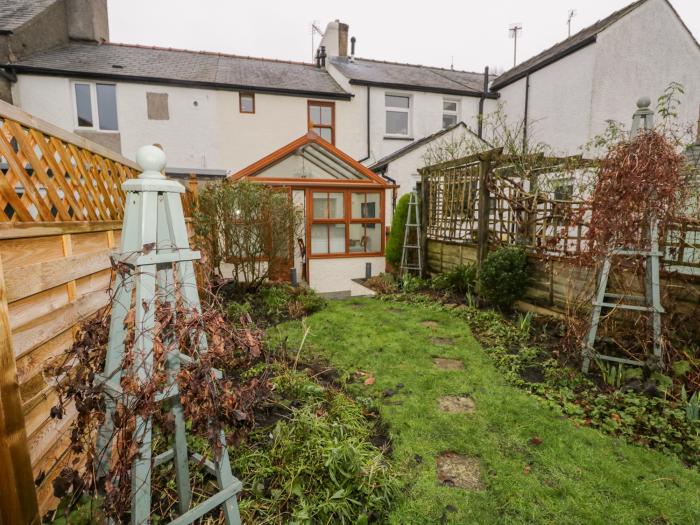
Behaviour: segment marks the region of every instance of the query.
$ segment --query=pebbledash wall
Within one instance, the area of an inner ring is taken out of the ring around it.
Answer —
[[[162,145],[168,157],[168,167],[220,169],[235,171],[250,164],[308,131],[307,106],[309,100],[330,101],[322,98],[255,93],[255,114],[239,112],[239,95],[238,91],[191,88],[168,85],[109,81],[116,84],[116,93],[121,152],[124,156],[133,158],[138,147],[144,144],[157,143]],[[83,133],[76,125],[72,81],[95,82],[84,79],[21,74],[13,88],[14,103],[23,109],[67,130]],[[357,122],[356,109],[346,100],[331,100],[335,105],[336,146],[355,158],[362,158],[366,149],[363,131],[353,124]],[[146,93],[168,93],[169,120],[148,120]]]
[[[597,41],[529,75],[528,120],[532,127],[531,141],[546,143],[562,154],[576,154],[581,152],[580,148],[593,137],[604,132],[609,120],[627,123],[629,119],[629,105],[641,97],[649,95],[653,104],[671,82],[679,82],[686,88],[679,109],[679,121],[691,125],[697,123],[700,100],[700,49],[690,34],[665,0],[651,0],[641,5],[598,34]],[[522,120],[525,114],[526,85],[527,77],[499,89],[505,112],[512,121]]]

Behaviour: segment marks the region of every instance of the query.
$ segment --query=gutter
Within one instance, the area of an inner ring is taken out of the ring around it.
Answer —
[[[530,80],[530,73],[525,78],[525,101],[524,105],[523,128],[523,154],[527,153],[528,139],[528,133],[529,111]]]
[[[5,68],[0,68],[0,77],[4,78],[10,82],[13,83],[17,82],[17,76],[14,70],[14,68],[10,67],[3,67]]]
[[[135,75],[124,75],[74,71],[69,70],[53,69],[13,64],[0,65],[4,68],[12,68],[14,72],[25,73],[33,73],[41,75],[94,79],[106,79],[114,81],[131,82],[204,88],[229,91],[253,91],[257,93],[264,93],[315,98],[346,100],[351,100],[354,96],[349,93],[337,93],[265,87],[236,84],[225,84],[210,82],[171,79],[158,77],[146,77]]]
[[[370,86],[367,84],[366,89],[367,100],[366,109],[367,130],[366,133],[367,153],[366,157],[362,158],[357,162],[363,162],[369,159],[371,155],[370,138]]]
[[[352,79],[348,83],[355,85],[361,85],[386,88],[431,93],[435,93],[466,96],[477,97],[481,97],[485,94],[479,91],[428,87],[397,83],[392,83],[376,82]],[[498,99],[500,95],[497,93],[488,93],[485,97],[492,99]]]

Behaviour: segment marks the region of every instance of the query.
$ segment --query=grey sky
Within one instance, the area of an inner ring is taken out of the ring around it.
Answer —
[[[288,60],[311,61],[311,22],[316,21],[323,30],[327,22],[337,18],[350,25],[350,35],[357,37],[357,55],[368,58],[449,67],[452,59],[456,69],[481,70],[486,65],[507,69],[512,66],[513,41],[508,38],[508,26],[516,21],[524,26],[518,41],[518,63],[567,37],[566,19],[570,8],[578,11],[571,24],[573,33],[628,4],[630,0],[517,0],[464,1],[434,0],[425,3],[372,0],[337,1],[305,0],[261,0],[250,2],[238,0],[109,0],[111,41],[222,52]],[[674,6],[695,36],[700,39],[700,0],[671,0]]]

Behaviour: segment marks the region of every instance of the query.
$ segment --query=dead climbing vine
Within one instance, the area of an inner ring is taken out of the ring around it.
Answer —
[[[109,311],[105,309],[83,325],[74,343],[62,360],[48,371],[56,378],[58,401],[51,411],[52,418],[76,417],[70,427],[70,466],[64,468],[53,483],[56,497],[70,496],[77,498],[82,494],[102,497],[101,504],[104,515],[120,523],[127,519],[131,500],[131,465],[139,455],[140,440],[135,427],[135,416],[152,417],[156,430],[154,442],[164,450],[153,450],[154,455],[164,451],[174,431],[174,422],[168,407],[156,400],[156,394],[165,390],[173,380],[178,384],[180,402],[184,409],[189,434],[206,438],[213,454],[220,454],[219,434],[223,431],[229,444],[241,439],[254,425],[254,407],[270,393],[267,366],[260,366],[257,374],[243,373],[267,359],[263,350],[261,332],[246,315],[239,323],[231,324],[216,307],[206,307],[201,311],[188,307],[177,292],[175,305],[157,300],[154,304],[133,305],[125,320],[126,338],[125,351],[119,369],[122,394],[111,394],[116,404],[112,437],[112,454],[107,476],[98,480],[98,466],[103,452],[96,449],[97,431],[105,419],[105,389],[99,379],[104,369],[110,322]],[[155,325],[153,329],[152,371],[145,381],[140,379],[135,364],[138,339],[144,335],[135,332],[134,308],[155,309]],[[181,362],[179,371],[168,367],[168,357],[176,349],[192,359],[190,363]],[[201,351],[200,341],[205,338],[207,342],[206,351]],[[158,499],[158,487],[154,486],[153,501]],[[218,380],[214,370],[222,371],[223,377]]]

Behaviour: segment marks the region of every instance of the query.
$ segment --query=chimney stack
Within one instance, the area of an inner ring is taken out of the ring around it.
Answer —
[[[79,41],[108,42],[109,38],[108,13],[107,0],[67,0],[67,11],[68,35],[70,39]]]
[[[349,26],[348,24],[339,22],[339,20],[335,20],[338,22],[338,56],[344,57],[348,55],[348,40]]]

